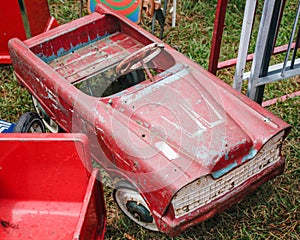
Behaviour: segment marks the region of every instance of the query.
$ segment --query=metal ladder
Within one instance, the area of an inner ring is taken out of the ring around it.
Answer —
[[[300,13],[300,1],[299,1],[287,49],[284,62],[270,66],[270,60],[273,52],[277,37],[285,3],[285,0],[265,0],[257,38],[253,60],[250,72],[244,73],[252,30],[256,7],[257,0],[247,0],[245,8],[242,30],[235,72],[233,87],[239,91],[241,91],[243,81],[248,80],[247,96],[262,105],[264,91],[264,87],[266,84],[300,75],[300,59],[296,57],[296,53],[299,46],[300,32],[300,26],[298,29],[296,40],[294,40],[297,29],[298,21]],[[289,60],[292,49],[294,49],[292,55],[291,60]]]

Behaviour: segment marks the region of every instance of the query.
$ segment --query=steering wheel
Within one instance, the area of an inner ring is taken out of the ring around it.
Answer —
[[[117,75],[124,75],[126,72],[135,70],[143,65],[143,63],[146,63],[150,61],[158,55],[161,51],[164,46],[165,45],[157,43],[154,43],[147,45],[135,52],[134,52],[122,60],[116,67],[115,71]]]

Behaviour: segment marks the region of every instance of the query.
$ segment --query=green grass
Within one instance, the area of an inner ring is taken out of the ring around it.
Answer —
[[[267,107],[270,111],[292,125],[292,129],[283,147],[283,153],[286,158],[286,168],[284,174],[270,181],[259,188],[238,204],[217,215],[209,220],[189,229],[174,239],[294,239],[300,240],[300,148],[299,144],[300,140],[299,114],[300,98],[298,97]],[[164,41],[175,47],[181,52],[200,64],[207,69],[213,26],[216,0],[208,1],[184,0],[186,1],[178,1],[177,25],[175,29],[170,28],[171,22],[170,14],[168,15]],[[10,121],[15,121],[22,113],[33,109],[30,97],[26,90],[18,85],[13,75],[13,70],[11,66],[0,66],[0,118]],[[105,195],[108,214],[106,239],[172,239],[165,235],[145,230],[133,223],[119,211],[111,196],[111,189],[105,186]],[[229,1],[222,46],[220,61],[236,57],[239,43],[240,31],[243,15],[244,1]],[[79,1],[49,0],[51,8],[52,15],[62,24],[79,17]],[[265,99],[269,99],[300,90],[300,81],[297,77],[290,80],[283,81],[268,85],[265,92]],[[286,13],[283,17],[283,29],[279,34],[278,45],[284,44],[288,42],[297,3],[296,0],[288,0]],[[234,73],[234,67],[218,71],[218,76],[231,85]],[[282,60],[283,56],[272,57],[272,64]],[[250,45],[250,51],[254,52],[255,38],[253,38]],[[149,21],[143,21],[143,27],[149,29]],[[258,25],[254,25],[254,32],[257,33]],[[261,13],[261,2],[258,8]],[[88,14],[85,9],[84,14]],[[247,65],[248,70],[251,65]],[[257,19],[261,18],[258,14]]]
[[[0,65],[0,110],[1,108],[0,115],[0,119],[4,119],[8,121],[16,121],[19,116],[24,112],[32,110],[31,98],[26,89],[19,86],[13,74],[13,70],[12,66],[8,65]]]

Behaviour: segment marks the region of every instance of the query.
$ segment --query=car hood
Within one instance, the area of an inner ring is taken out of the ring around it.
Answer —
[[[162,216],[175,193],[184,186],[201,177],[210,174],[216,179],[249,159],[253,158],[266,141],[283,129],[289,127],[284,122],[236,91],[213,75],[195,65],[191,62],[189,67],[179,64],[170,69],[171,73],[163,73],[160,79],[137,89],[122,95],[111,102],[113,112],[112,135],[117,147],[123,152],[122,166],[128,166],[127,174],[143,194],[151,209]]]
[[[243,128],[230,114],[225,107],[222,96],[217,85],[215,85],[210,82],[203,81],[203,76],[196,75],[188,68],[181,65],[176,65],[171,71],[175,73],[136,92],[122,96],[115,106],[115,109],[122,113],[126,119],[130,119],[130,130],[163,155],[165,161],[170,161],[175,163],[177,159],[187,159],[191,160],[198,165],[200,170],[209,173],[215,169],[224,167],[224,163],[220,163],[221,160],[226,160],[225,165],[230,163],[241,155],[248,154],[254,145],[251,138]],[[135,146],[135,142],[130,143]],[[188,174],[188,166],[186,170]]]

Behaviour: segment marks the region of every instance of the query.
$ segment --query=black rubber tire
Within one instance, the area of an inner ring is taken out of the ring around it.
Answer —
[[[38,102],[37,101],[33,95],[31,95],[33,104],[36,111],[36,112],[41,119],[46,130],[47,128],[49,132],[54,133],[65,133],[65,132],[56,122],[57,127],[57,131],[53,131],[53,128],[48,127],[47,124],[51,124],[47,122],[50,121],[50,118],[45,111],[41,105],[39,103],[39,107],[37,107]]]
[[[27,112],[23,114],[22,114],[16,123],[16,124],[13,131],[15,132],[26,133],[45,133],[45,127],[41,119],[37,113],[35,112]]]

